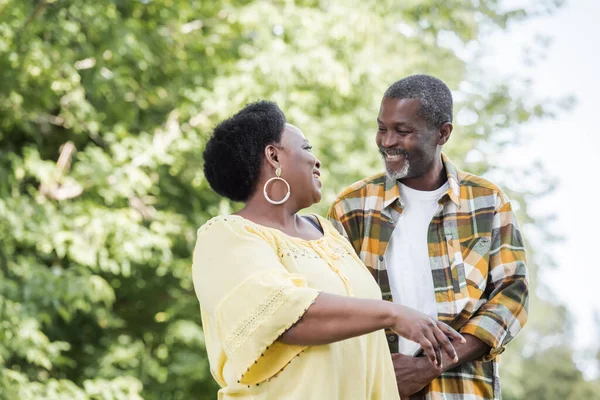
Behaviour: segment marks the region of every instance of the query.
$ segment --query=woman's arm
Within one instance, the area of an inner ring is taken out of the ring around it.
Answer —
[[[319,345],[331,343],[366,334],[382,329],[390,328],[401,336],[420,344],[430,361],[439,366],[442,359],[441,349],[454,361],[457,357],[456,352],[450,340],[457,340],[464,343],[465,339],[449,326],[415,310],[391,302],[380,300],[361,299],[325,293],[321,293],[298,322],[281,336],[279,340],[284,343],[298,345]]]

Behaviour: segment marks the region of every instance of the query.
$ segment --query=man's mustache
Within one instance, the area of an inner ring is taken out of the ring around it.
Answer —
[[[409,155],[410,154],[403,149],[399,148],[386,148],[380,145],[379,150],[380,154],[383,156],[387,155],[392,156],[401,155],[405,157],[407,159]]]

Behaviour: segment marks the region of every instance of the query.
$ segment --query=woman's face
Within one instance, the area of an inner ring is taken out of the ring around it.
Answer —
[[[312,153],[310,144],[300,129],[290,124],[286,124],[279,144],[278,159],[282,172],[281,177],[285,179],[289,184],[291,189],[291,196],[297,203],[302,208],[310,207],[312,204],[317,203],[321,200],[321,190],[322,184],[320,178],[320,171],[321,163]]]

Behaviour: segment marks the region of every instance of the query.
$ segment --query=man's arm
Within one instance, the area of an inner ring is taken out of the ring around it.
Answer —
[[[500,193],[497,200],[496,210],[492,226],[488,276],[486,288],[482,297],[487,300],[462,328],[461,332],[476,337],[490,347],[490,352],[483,359],[490,360],[504,351],[504,347],[520,332],[527,320],[528,301],[529,297],[525,248],[512,207],[506,196]]]
[[[393,355],[395,370],[401,395],[404,397],[417,392],[443,373],[448,370],[477,359],[491,360],[504,351],[504,346],[511,341],[526,323],[528,303],[528,290],[526,258],[523,242],[516,219],[508,199],[500,192],[493,221],[487,285],[483,297],[487,301],[460,330],[466,340],[466,344],[454,343],[459,360],[456,363],[444,356],[442,369],[432,368],[424,363],[423,358],[399,355]]]
[[[416,357],[399,354],[393,354],[392,357],[399,391],[402,398],[405,398],[421,390],[444,372],[463,364],[480,358],[484,355],[489,353],[490,347],[476,337],[468,334],[464,336],[466,343],[452,342],[458,357],[457,362],[446,355],[438,353],[438,357],[442,357],[442,365],[438,368],[425,357]]]

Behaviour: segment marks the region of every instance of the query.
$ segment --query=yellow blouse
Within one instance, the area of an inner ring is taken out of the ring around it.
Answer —
[[[200,303],[207,351],[212,374],[221,387],[217,399],[332,400],[390,400],[399,399],[393,367],[384,332],[380,331],[327,345],[313,346],[288,345],[278,341],[279,336],[299,320],[321,291],[360,298],[381,299],[381,291],[371,275],[354,252],[349,242],[340,235],[326,219],[318,218],[324,230],[324,236],[316,240],[304,240],[288,236],[279,230],[259,225],[239,216],[217,216],[199,228],[192,269],[195,290]]]

